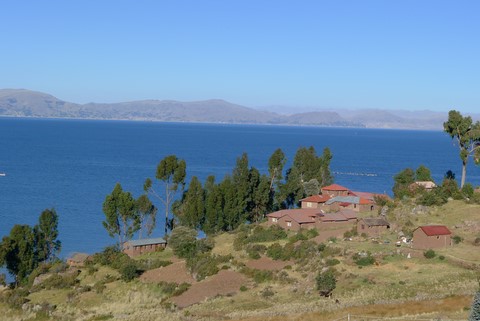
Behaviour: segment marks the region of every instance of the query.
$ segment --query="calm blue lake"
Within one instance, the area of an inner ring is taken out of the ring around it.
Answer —
[[[0,178],[0,236],[7,235],[14,224],[35,224],[42,210],[54,207],[60,216],[60,238],[63,244],[62,258],[76,251],[93,253],[116,241],[108,236],[101,223],[103,219],[102,203],[117,182],[137,197],[141,194],[145,178],[154,176],[157,164],[165,156],[173,154],[186,160],[188,176],[197,175],[202,181],[209,175],[214,174],[219,181],[226,174],[231,172],[237,158],[244,152],[248,153],[251,165],[266,173],[268,159],[276,148],[282,148],[290,163],[299,147],[313,145],[320,154],[324,147],[329,147],[333,154],[331,169],[335,174],[335,182],[355,190],[391,193],[394,175],[406,167],[417,168],[421,163],[431,169],[434,179],[440,182],[446,170],[453,170],[460,179],[461,167],[457,149],[447,135],[439,131],[415,131],[277,126],[197,124],[113,121],[55,120],[0,118],[0,171],[7,174]],[[480,186],[480,168],[470,164],[466,181]],[[163,226],[158,226],[153,236],[162,236]]]

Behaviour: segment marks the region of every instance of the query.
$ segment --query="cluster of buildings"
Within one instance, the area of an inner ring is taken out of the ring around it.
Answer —
[[[336,184],[334,184],[321,188],[321,194],[310,196],[301,200],[301,208],[295,209],[287,209],[274,212],[267,215],[269,225],[276,225],[288,230],[296,230],[315,228],[320,231],[330,229],[335,226],[350,226],[355,227],[359,235],[365,234],[370,237],[377,237],[390,229],[390,224],[384,217],[358,217],[358,212],[372,212],[377,211],[378,207],[375,200],[379,198],[388,198],[388,195],[364,192],[352,191],[347,188]],[[452,245],[451,232],[447,227],[442,225],[431,225],[429,226],[420,226],[413,231],[412,245],[414,249],[429,249],[446,247]],[[424,188],[434,188],[431,186],[422,186]]]

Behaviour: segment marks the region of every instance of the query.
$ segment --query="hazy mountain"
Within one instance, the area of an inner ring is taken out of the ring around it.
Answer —
[[[350,127],[385,128],[412,129],[426,129],[441,130],[443,122],[448,118],[447,113],[424,111],[417,112],[396,110],[390,111],[375,109],[353,110],[340,109],[315,111],[307,108],[283,107],[279,109],[280,114],[271,108],[254,109],[220,100],[211,100],[191,102],[183,102],[167,100],[147,100],[118,103],[97,103],[79,104],[63,101],[49,94],[21,89],[0,89],[0,116],[31,117],[102,119],[144,120],[174,122],[192,122],[258,124],[306,125],[323,126]],[[474,119],[480,119],[480,115],[472,115]]]

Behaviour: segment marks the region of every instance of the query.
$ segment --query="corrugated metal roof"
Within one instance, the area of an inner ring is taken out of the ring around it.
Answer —
[[[348,203],[355,204],[359,204],[360,200],[360,197],[352,196],[336,196],[326,202],[327,205],[330,205],[337,202],[342,203]]]
[[[442,225],[432,225],[428,226],[422,226],[418,227],[421,228],[425,234],[429,236],[440,235],[448,235],[452,234],[451,232],[446,226]]]
[[[131,240],[125,243],[129,243],[132,246],[140,246],[147,245],[160,244],[164,244],[167,242],[162,238],[151,238],[147,239]]]

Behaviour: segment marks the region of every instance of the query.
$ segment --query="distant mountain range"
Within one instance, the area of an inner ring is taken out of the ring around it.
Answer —
[[[297,113],[289,115],[255,109],[235,104],[222,100],[210,100],[191,102],[183,102],[168,100],[147,100],[117,103],[97,103],[79,104],[63,101],[49,94],[22,89],[0,89],[0,116],[21,117],[52,118],[108,119],[127,120],[142,120],[172,122],[190,122],[246,124],[299,125],[345,127],[386,128],[409,129],[424,129],[441,130],[443,122],[447,120],[447,113],[443,113],[427,111],[417,112],[376,110],[326,110]]]

